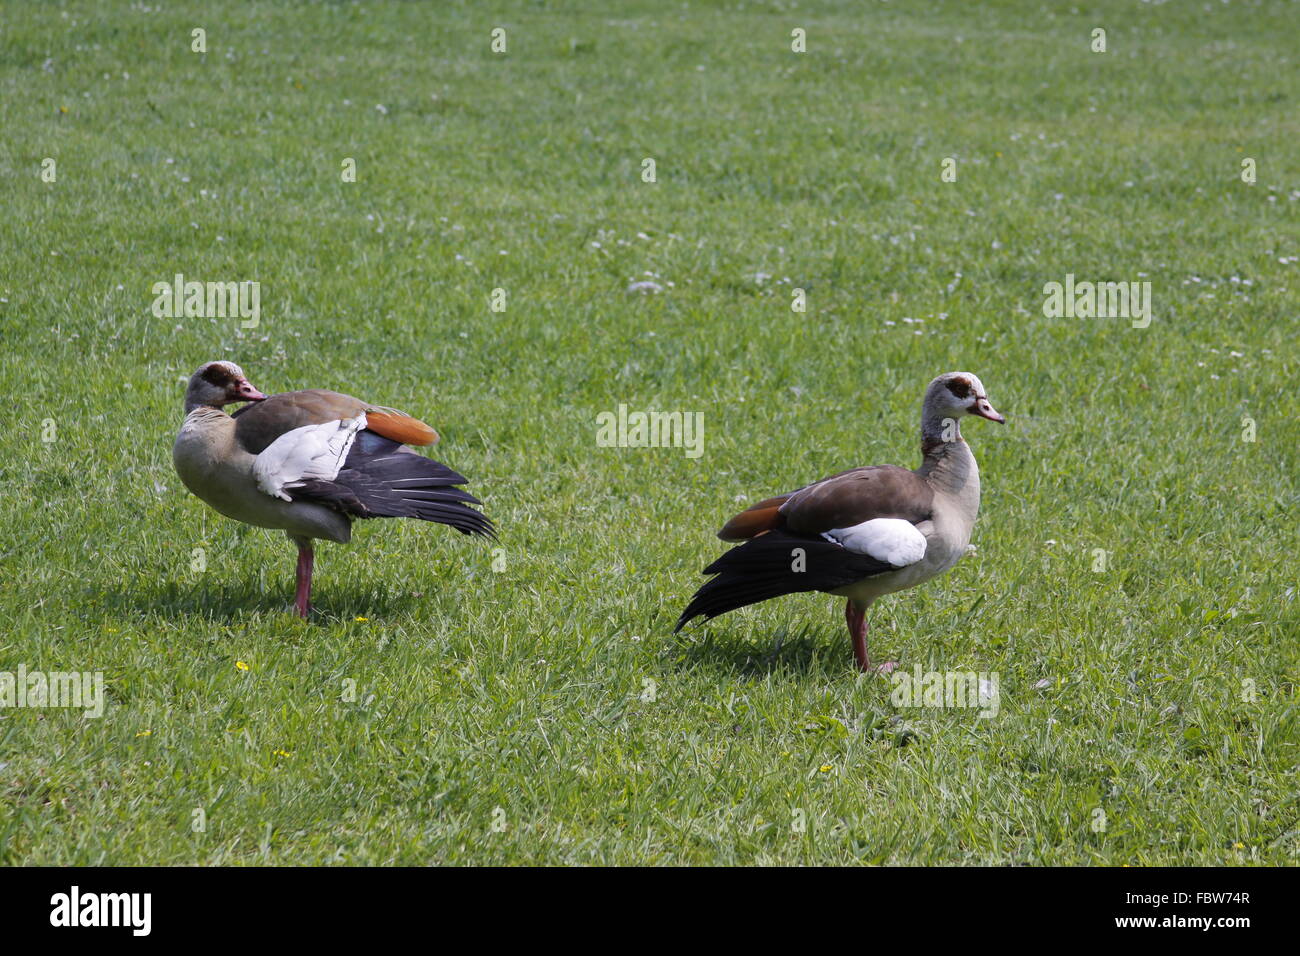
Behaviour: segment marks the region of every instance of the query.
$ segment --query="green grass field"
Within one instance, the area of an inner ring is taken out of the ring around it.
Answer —
[[[65,709],[0,709],[0,861],[10,864],[848,864],[1294,864],[1300,848],[1297,566],[1297,317],[1300,313],[1300,11],[1294,3],[992,3],[634,3],[216,4],[155,10],[142,3],[0,4],[0,380],[8,409],[0,442],[0,669],[103,671],[109,704],[99,720]],[[954,368],[978,373],[1008,425],[968,424],[985,491],[973,554],[945,577],[873,607],[872,654],[929,670],[998,671],[1001,713],[893,706],[888,680],[854,671],[838,598],[787,597],[672,635],[674,620],[722,546],[713,532],[742,505],[856,464],[918,464],[916,417],[924,384]],[[217,357],[236,360],[264,392],[326,386],[409,411],[443,433],[435,456],[464,473],[501,530],[499,548],[423,522],[366,522],[349,546],[319,546],[313,622],[290,616],[294,553],[282,535],[225,520],[185,491],[170,465],[185,377]],[[705,453],[598,446],[596,416],[619,406],[704,413]],[[151,286],[174,276],[261,283],[261,321],[155,317]],[[1152,282],[1154,320],[1045,318],[1042,288],[1065,278]],[[663,285],[659,295],[626,292],[643,277]],[[792,29],[807,30],[807,53],[791,52]],[[207,54],[191,52],[193,28],[206,29]],[[1107,29],[1107,52],[1091,52],[1093,28]]]

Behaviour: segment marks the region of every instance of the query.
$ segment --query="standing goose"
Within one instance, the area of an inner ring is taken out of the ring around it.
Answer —
[[[951,569],[965,553],[979,508],[980,484],[976,460],[960,433],[958,419],[971,414],[1003,424],[1005,420],[989,402],[979,378],[971,373],[955,372],[937,376],[926,389],[921,416],[922,465],[913,471],[890,465],[859,467],[756,504],[730,519],[717,535],[724,541],[744,541],[712,563],[703,573],[716,575],[698,590],[676,624],[677,631],[698,615],[708,619],[732,610],[789,593],[819,591],[848,598],[844,614],[859,669],[889,672],[897,665],[890,661],[873,668],[868,656],[866,610],[879,596],[912,587]]]
[[[201,366],[189,380],[184,405],[186,416],[173,449],[174,466],[186,488],[223,515],[256,526],[283,530],[298,547],[296,611],[305,618],[309,612],[315,538],[349,542],[352,518],[411,517],[450,525],[463,533],[495,537],[491,521],[469,506],[480,501],[457,487],[467,479],[404,445],[431,445],[439,439],[431,427],[394,409],[374,406],[342,393],[313,389],[266,396],[252,386],[239,366],[219,360]],[[230,416],[223,407],[238,402],[249,402]]]

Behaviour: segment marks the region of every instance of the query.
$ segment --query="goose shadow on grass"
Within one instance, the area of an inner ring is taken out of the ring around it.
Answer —
[[[764,628],[760,621],[742,623],[738,621],[727,623],[693,624],[672,637],[675,644],[674,666],[681,670],[704,671],[747,676],[762,676],[781,671],[806,673],[818,667],[830,670],[842,656],[847,669],[852,667],[852,652],[842,632],[831,633],[829,629],[808,627],[793,629],[782,627]]]
[[[252,614],[280,614],[294,618],[292,586],[265,589],[255,579],[220,581],[170,582],[102,587],[90,590],[86,595],[94,607],[127,619],[143,619],[160,616],[176,620],[184,618],[199,619],[205,622],[237,619]],[[427,601],[432,596],[417,597],[409,591],[369,583],[339,582],[314,588],[310,621],[320,623],[351,619],[358,615],[387,615],[408,613]]]

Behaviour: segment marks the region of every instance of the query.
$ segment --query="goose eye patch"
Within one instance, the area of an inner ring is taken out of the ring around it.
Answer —
[[[962,378],[957,378],[947,382],[947,387],[955,397],[963,399],[969,397],[972,389],[969,380]]]
[[[201,377],[210,384],[220,387],[226,387],[235,384],[236,379],[229,367],[215,362],[206,369]]]

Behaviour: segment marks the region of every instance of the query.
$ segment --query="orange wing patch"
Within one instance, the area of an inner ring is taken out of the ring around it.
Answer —
[[[404,444],[422,446],[434,444],[440,440],[435,430],[428,425],[414,418],[390,408],[372,408],[366,410],[367,428],[386,438]]]
[[[738,541],[751,539],[780,526],[785,521],[779,510],[791,495],[786,495],[767,499],[752,506],[729,520],[718,533],[718,537],[725,541]]]

